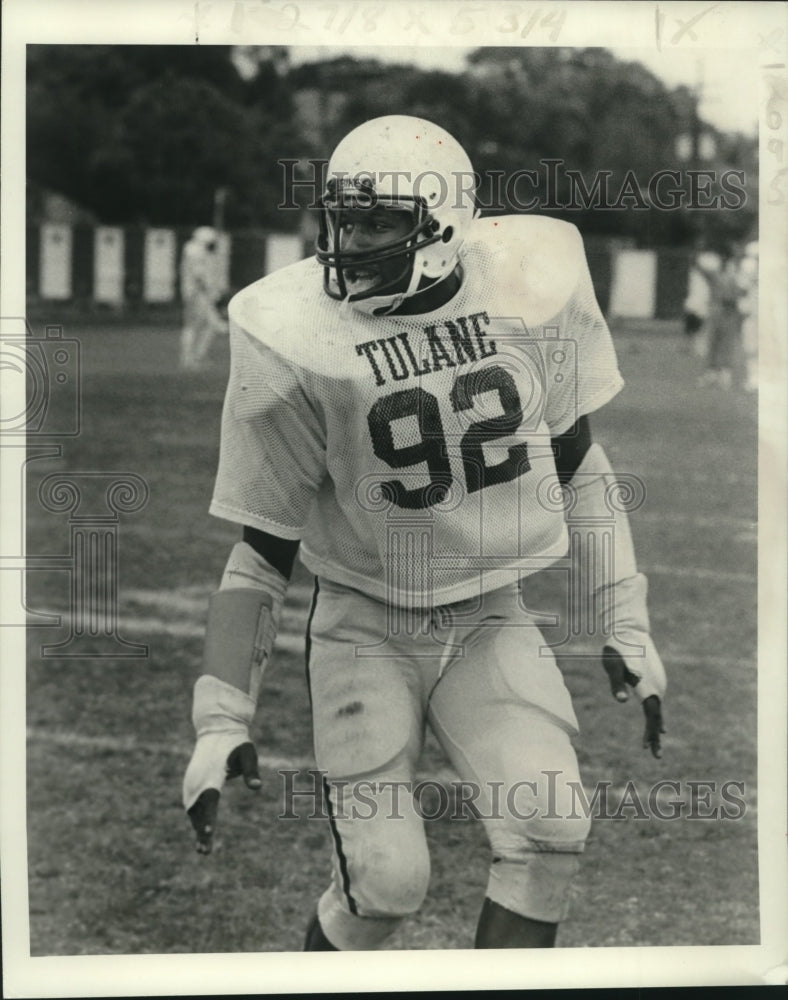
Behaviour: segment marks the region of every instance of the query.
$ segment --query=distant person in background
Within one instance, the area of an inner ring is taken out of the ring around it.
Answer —
[[[750,242],[746,246],[739,268],[739,283],[743,293],[739,303],[739,308],[742,315],[742,347],[744,359],[744,389],[749,392],[757,390],[758,344],[758,290],[759,284],[758,269],[759,263],[758,259],[759,251],[758,242]]]
[[[709,342],[707,371],[700,378],[699,385],[717,385],[728,390],[732,386],[734,368],[741,351],[742,314],[738,305],[743,294],[739,276],[740,251],[730,248],[723,254],[721,268],[717,271],[703,269],[711,284],[711,305],[709,315]]]
[[[218,247],[218,232],[210,227],[204,226],[196,229],[191,239],[184,246],[181,259],[180,279],[181,295],[183,306],[183,323],[180,350],[180,367],[184,370],[197,370],[204,364],[215,335],[227,333],[227,324],[220,314],[217,305],[222,290],[217,251]]]
[[[685,333],[693,353],[698,357],[705,358],[708,348],[708,320],[710,307],[711,291],[709,281],[704,272],[704,268],[711,272],[719,269],[720,261],[716,254],[704,252],[691,262],[688,280],[688,293],[684,303]]]

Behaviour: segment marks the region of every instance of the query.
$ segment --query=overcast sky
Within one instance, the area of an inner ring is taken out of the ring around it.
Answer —
[[[641,61],[670,88],[683,84],[695,87],[702,79],[701,117],[725,131],[740,131],[750,135],[757,132],[758,104],[757,67],[751,54],[741,50],[723,52],[707,50],[700,56],[694,52],[659,52],[655,49],[625,49],[614,47],[610,50],[620,59]],[[463,69],[465,55],[472,49],[459,47],[336,47],[332,46],[306,47],[291,47],[291,59],[297,63],[329,58],[345,53],[387,61],[411,62],[426,68],[441,68],[452,72]]]

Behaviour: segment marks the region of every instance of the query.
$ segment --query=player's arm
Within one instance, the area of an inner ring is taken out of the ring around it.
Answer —
[[[559,481],[562,486],[567,486],[582,462],[592,443],[590,424],[588,415],[582,415],[571,428],[563,434],[550,439]]]
[[[588,416],[582,416],[567,432],[551,440],[559,481],[571,494],[567,518],[575,582],[571,592],[581,594],[584,607],[591,607],[595,616],[595,633],[604,635],[603,665],[609,676],[612,694],[620,703],[628,700],[628,687],[633,690],[642,703],[646,721],[643,744],[657,757],[661,756],[660,736],[664,731],[661,706],[666,686],[664,669],[651,637],[647,608],[647,579],[637,569],[634,549],[626,511],[607,502],[616,477],[603,449],[592,441]],[[613,539],[612,561],[602,559],[603,545],[602,534]]]
[[[194,686],[192,718],[197,739],[183,782],[183,802],[197,836],[196,851],[206,854],[211,852],[220,795],[225,780],[242,775],[246,786],[255,791],[261,787],[256,750],[248,734],[254,715],[263,674],[274,642],[280,613],[299,542],[282,538],[245,526],[242,539],[231,551],[219,589],[210,599],[202,671]]]

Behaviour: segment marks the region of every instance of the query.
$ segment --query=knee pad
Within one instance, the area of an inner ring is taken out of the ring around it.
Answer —
[[[569,907],[571,885],[579,867],[579,853],[543,851],[520,856],[515,859],[495,858],[491,866],[486,896],[506,909],[528,918],[551,923],[558,923],[566,917]]]
[[[401,844],[367,844],[363,857],[353,859],[350,887],[358,915],[379,918],[401,918],[414,914],[420,909],[427,892],[430,876],[430,862],[426,842],[411,843],[404,839]]]
[[[378,782],[371,782],[365,793],[364,809],[368,804],[374,808],[367,817],[353,814],[356,803],[362,803],[361,793],[351,784],[346,799],[340,799],[337,786],[331,782],[326,782],[334,845],[333,882],[343,896],[347,910],[362,917],[399,918],[415,913],[421,906],[427,891],[430,875],[430,859],[422,820],[409,796],[395,799],[391,786],[399,784],[396,772],[379,778],[380,788],[375,795],[369,794]]]
[[[318,917],[323,934],[336,949],[343,951],[366,951],[378,949],[394,932],[402,922],[402,918],[380,918],[362,917],[348,910],[343,899],[332,885],[321,897],[318,903]]]
[[[514,858],[536,852],[581,853],[590,830],[591,818],[583,812],[576,812],[572,815],[565,813],[558,815],[542,813],[529,818],[515,818],[510,814],[503,817],[501,821],[494,821],[495,829],[490,832],[490,840],[495,856]]]
[[[425,843],[422,850],[403,849],[395,850],[370,845],[362,858],[355,857],[344,873],[338,865],[331,886],[321,898],[318,908],[320,923],[327,938],[340,950],[369,950],[379,947],[396,929],[403,919],[419,910],[426,895],[430,873],[429,856]]]
[[[486,825],[493,853],[488,889],[489,898],[509,910],[532,919],[556,923],[564,918],[568,909],[571,884],[579,866],[579,856],[583,851],[591,824],[590,817],[581,810],[572,809],[563,795],[558,794],[556,802],[537,798],[529,811],[507,811],[503,816],[488,821]]]
[[[512,784],[507,791],[505,803],[501,802],[499,812],[486,821],[486,829],[495,857],[516,861],[540,852],[581,853],[591,828],[591,820],[576,770],[570,770],[567,762],[564,771],[546,770],[535,776],[533,781],[526,780]]]

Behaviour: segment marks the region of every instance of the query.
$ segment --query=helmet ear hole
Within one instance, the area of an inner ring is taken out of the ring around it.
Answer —
[[[442,242],[447,243],[452,239],[454,232],[453,226],[447,226],[442,235]]]

